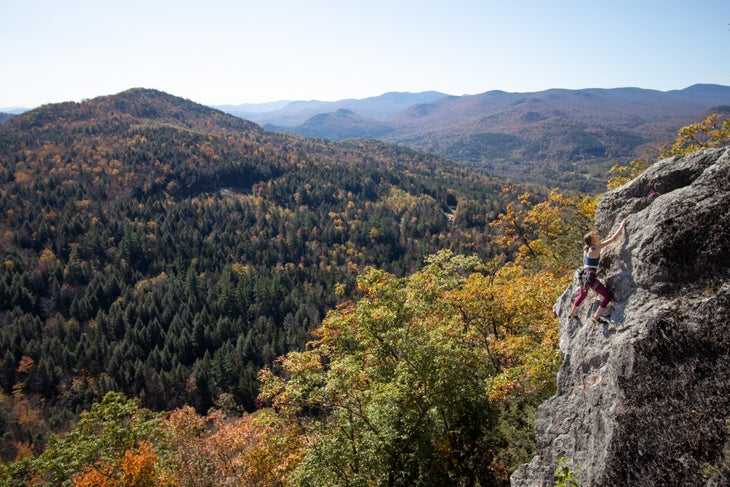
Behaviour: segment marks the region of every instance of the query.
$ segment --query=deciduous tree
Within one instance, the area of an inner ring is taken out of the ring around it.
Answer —
[[[284,420],[299,425],[306,439],[303,459],[292,476],[293,485],[416,485],[423,483],[450,485],[500,485],[510,467],[499,462],[509,456],[498,454],[509,442],[498,427],[505,402],[516,398],[534,405],[552,392],[558,359],[556,321],[548,312],[562,282],[550,273],[534,274],[519,266],[505,266],[492,273],[477,259],[443,251],[429,258],[426,268],[404,279],[373,268],[359,277],[358,288],[362,296],[356,301],[348,302],[328,314],[307,351],[290,353],[281,361],[287,379],[266,371],[260,375],[264,385],[262,395]]]

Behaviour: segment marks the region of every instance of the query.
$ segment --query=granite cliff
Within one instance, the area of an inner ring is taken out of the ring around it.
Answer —
[[[512,474],[512,486],[553,486],[558,459],[563,456],[582,486],[730,486],[730,148],[705,150],[659,161],[638,178],[604,195],[596,212],[596,228],[602,237],[614,231],[623,217],[630,218],[623,235],[603,251],[600,276],[616,296],[607,311],[617,331],[591,324],[590,316],[598,302],[590,303],[594,293],[583,304],[577,321],[567,317],[577,289],[571,285],[554,306],[561,323],[560,340],[563,362],[557,377],[557,394],[540,406],[535,419],[539,454]]]

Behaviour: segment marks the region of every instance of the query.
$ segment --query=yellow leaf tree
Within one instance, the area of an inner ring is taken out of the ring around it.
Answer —
[[[670,146],[658,151],[658,158],[664,158],[689,153],[700,149],[727,146],[730,142],[730,119],[720,114],[710,114],[703,121],[680,128],[675,142]],[[641,157],[631,161],[628,165],[614,165],[608,172],[613,175],[608,181],[607,188],[614,189],[636,178],[647,168],[651,165],[652,161],[649,157]]]
[[[304,446],[302,458],[289,480],[294,485],[415,485],[421,482],[452,484],[458,482],[507,485],[509,471],[532,454],[530,447],[514,446],[503,425],[509,402],[519,402],[523,408],[534,407],[553,392],[558,359],[556,321],[549,309],[564,283],[548,272],[531,273],[519,265],[484,264],[477,258],[442,251],[428,258],[426,268],[404,279],[380,270],[370,269],[358,279],[359,300],[348,302],[328,314],[306,351],[289,353],[281,362],[285,374],[262,372],[262,397],[269,401],[281,420],[300,428]],[[519,429],[524,438],[532,435],[532,424],[523,420]]]
[[[591,228],[598,198],[579,194],[566,195],[554,188],[544,200],[535,202],[535,195],[528,193],[521,194],[517,201],[509,204],[505,213],[501,214],[491,225],[500,232],[498,241],[508,256],[514,257],[514,262],[532,270],[544,270],[562,275],[576,266],[576,256],[580,255],[583,237]]]

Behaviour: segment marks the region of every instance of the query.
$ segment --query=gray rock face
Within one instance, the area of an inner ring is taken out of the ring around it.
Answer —
[[[622,218],[630,217],[623,235],[604,250],[601,266],[606,275],[599,275],[616,297],[605,313],[618,328],[614,333],[591,323],[590,317],[597,305],[596,294],[590,294],[579,311],[579,321],[567,319],[571,304],[578,291],[575,285],[569,287],[554,307],[561,323],[560,346],[563,356],[556,395],[540,406],[535,419],[539,455],[511,475],[512,486],[553,486],[559,456],[565,458],[583,486],[730,486],[730,148],[699,151],[685,156],[666,159],[654,164],[640,177],[604,195],[596,213],[596,228],[602,237],[613,232]]]

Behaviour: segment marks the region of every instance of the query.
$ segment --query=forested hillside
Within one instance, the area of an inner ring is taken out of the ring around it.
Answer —
[[[637,88],[589,89],[573,90],[555,89],[529,93],[491,91],[475,95],[444,96],[426,101],[414,101],[409,107],[397,112],[379,115],[366,110],[368,104],[377,104],[378,98],[361,100],[357,103],[347,100],[325,104],[318,102],[298,102],[267,112],[238,114],[274,130],[336,140],[351,137],[367,137],[402,145],[451,159],[501,177],[592,193],[601,193],[605,188],[608,169],[617,163],[624,164],[648,151],[655,157],[657,149],[674,139],[677,130],[712,113],[727,113],[730,102],[730,86],[698,84],[684,89],[664,92]],[[295,118],[306,106],[311,109],[309,120]]]
[[[205,413],[214,403],[255,410],[258,371],[289,351],[301,349],[327,311],[354,293],[356,276],[370,265],[401,277],[422,267],[425,256],[441,249],[494,256],[490,224],[515,196],[502,190],[503,183],[422,153],[372,141],[329,142],[266,132],[257,125],[161,92],[137,89],[109,97],[47,106],[16,116],[0,125],[0,391],[3,457],[8,460],[24,448],[42,448],[47,431],[60,428],[109,391],[119,391],[152,409],[170,409],[188,404]]]

